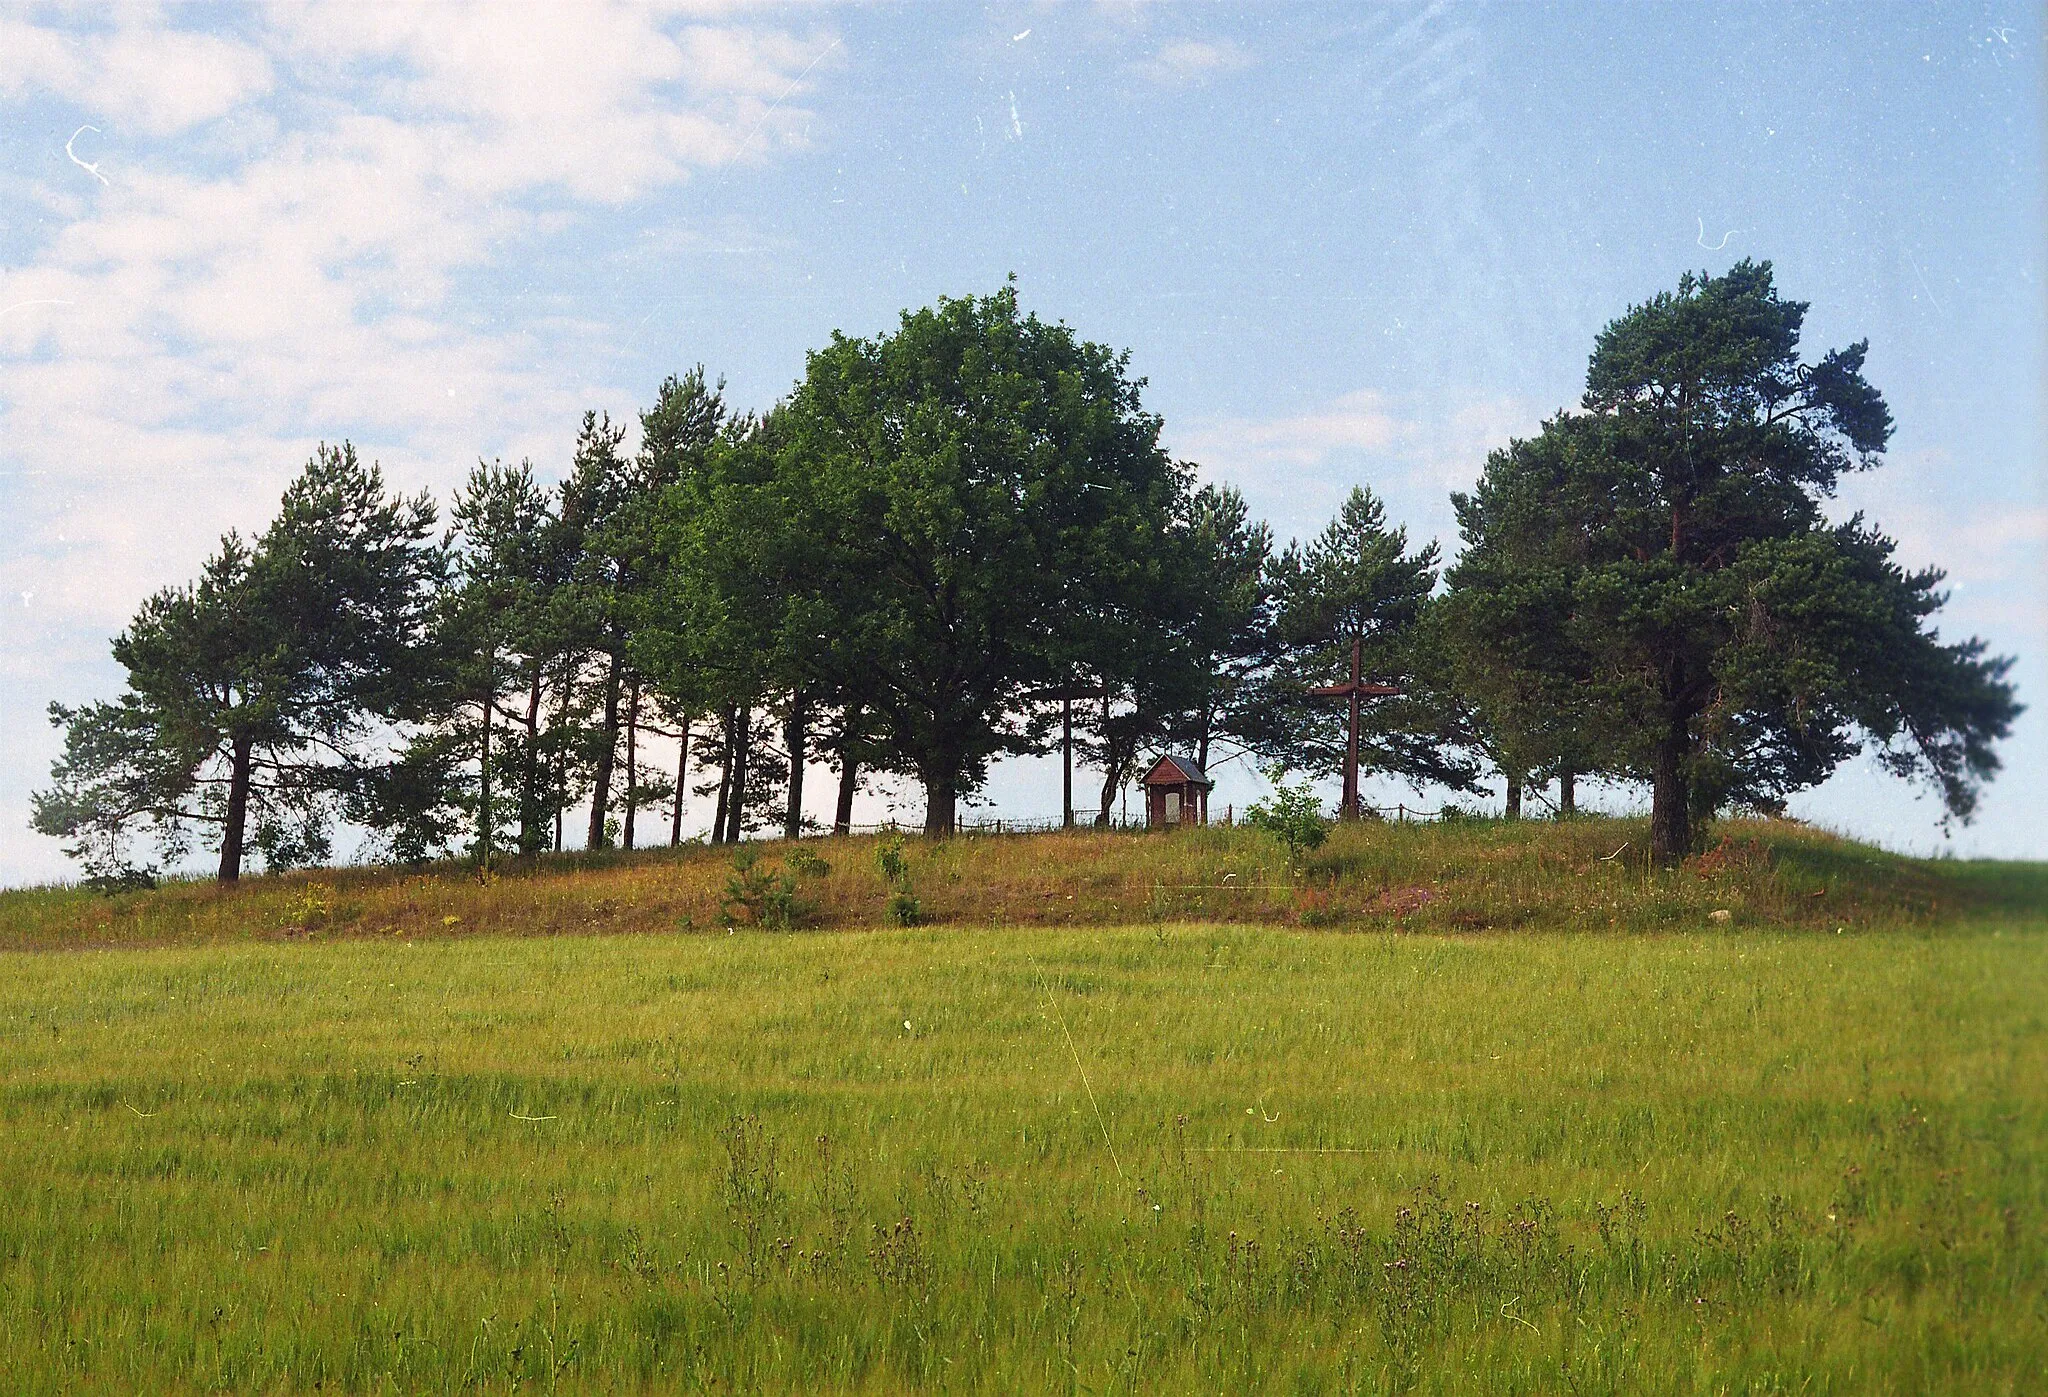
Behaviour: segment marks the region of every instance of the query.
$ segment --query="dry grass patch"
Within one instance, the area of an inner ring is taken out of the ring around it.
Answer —
[[[1908,860],[1791,822],[1722,821],[1710,850],[1675,871],[1649,867],[1644,821],[1592,818],[1563,823],[1478,821],[1424,825],[1369,823],[1339,829],[1296,869],[1275,841],[1244,827],[1157,834],[1093,832],[900,840],[901,878],[884,876],[877,837],[610,854],[545,856],[480,871],[468,865],[320,870],[248,879],[233,889],[192,881],[106,898],[73,888],[0,892],[0,948],[47,949],[279,939],[676,932],[721,933],[729,924],[842,930],[911,921],[982,926],[1082,926],[1207,919],[1266,924],[1463,932],[1550,928],[1646,930],[1707,926],[1717,910],[1727,923],[1830,930],[1933,925],[1971,915],[2038,916],[2048,903],[2048,873],[2038,866]]]

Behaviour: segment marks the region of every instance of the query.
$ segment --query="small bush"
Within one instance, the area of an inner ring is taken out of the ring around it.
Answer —
[[[799,877],[824,878],[830,874],[832,865],[806,848],[798,847],[791,850],[785,858],[785,866]]]
[[[1304,853],[1319,847],[1327,839],[1328,823],[1323,814],[1321,803],[1308,779],[1289,785],[1286,780],[1288,769],[1283,765],[1275,765],[1266,772],[1274,788],[1271,798],[1248,805],[1245,814],[1245,823],[1278,837],[1288,848],[1290,866],[1296,864]]]
[[[732,870],[719,906],[728,929],[743,920],[765,929],[788,930],[800,923],[809,908],[797,896],[796,882],[786,872],[761,866],[756,851],[742,848],[732,856]]]
[[[907,889],[909,881],[909,864],[904,848],[904,842],[901,834],[893,834],[877,842],[875,853],[876,866],[885,883],[893,888]]]
[[[877,869],[892,892],[886,907],[888,922],[898,926],[916,926],[924,920],[924,912],[912,889],[909,865],[902,836],[892,834],[878,843],[875,856]]]

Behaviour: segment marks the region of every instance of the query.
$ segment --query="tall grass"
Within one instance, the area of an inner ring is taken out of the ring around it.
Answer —
[[[903,876],[884,876],[876,856],[889,843],[872,837],[747,845],[737,856],[755,865],[735,871],[734,851],[691,847],[634,854],[564,855],[503,864],[487,873],[456,863],[417,869],[338,869],[250,879],[232,890],[197,881],[105,898],[77,888],[0,892],[0,950],[289,939],[707,931],[760,920],[762,897],[734,897],[736,881],[766,889],[779,923],[826,928],[878,927],[906,919],[986,926],[1076,926],[1216,918],[1231,922],[1434,931],[1590,928],[1632,930],[1710,927],[1720,911],[1728,924],[1822,929],[1933,926],[1957,915],[2036,915],[2048,902],[2048,867],[1907,860],[1790,822],[1723,821],[1711,850],[1676,871],[1649,867],[1644,822],[1596,818],[1566,822],[1369,823],[1341,828],[1297,869],[1275,840],[1244,827],[1151,834],[1080,832],[902,842]]]
[[[1722,929],[1636,936],[1425,937],[1183,922],[1170,905],[1158,921],[1118,928],[948,927],[838,934],[353,940],[0,956],[0,1368],[11,1391],[1289,1391],[2037,1391],[2048,1340],[2048,942],[2037,917],[1855,934]],[[1647,875],[1594,870],[1566,840],[1385,831],[1387,886],[1507,887],[1543,867],[1588,920]],[[910,849],[917,896],[948,907],[949,866],[1000,868],[1013,889],[1107,899],[1127,850],[1194,881],[1254,852],[1234,834],[1075,846],[1077,868],[1057,873],[1020,841]],[[336,899],[416,898],[419,921],[484,914],[507,885],[326,874],[218,899],[175,888],[158,905],[265,907],[323,885]],[[690,864],[646,861],[558,874],[586,896],[647,899]],[[1778,849],[1779,896],[1849,896],[1849,874]],[[1376,896],[1354,840],[1329,851],[1341,898]],[[1654,907],[1725,904],[1652,874]],[[1904,900],[1951,897],[1939,871],[1908,867]],[[826,847],[831,880],[859,846]]]

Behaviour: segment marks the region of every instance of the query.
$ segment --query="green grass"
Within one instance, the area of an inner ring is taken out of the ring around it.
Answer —
[[[1645,820],[1586,818],[1565,823],[1477,821],[1448,825],[1363,824],[1339,828],[1300,868],[1289,868],[1278,841],[1243,827],[1184,831],[1170,836],[1084,832],[907,843],[911,897],[927,923],[1058,927],[1188,920],[1414,931],[1661,930],[1708,927],[1719,910],[1732,926],[1856,930],[1941,927],[1962,918],[2039,916],[2048,903],[2048,865],[1908,860],[1792,822],[1721,821],[1709,852],[1672,871],[1648,866]],[[485,874],[460,863],[414,869],[346,868],[249,879],[230,890],[195,881],[110,898],[72,887],[0,892],[0,950],[212,944],[289,940],[706,931],[752,916],[727,896],[735,876],[729,851],[691,846],[631,854],[565,855],[505,863]],[[783,843],[749,845],[763,877],[790,880],[797,925],[824,929],[890,925],[892,889],[878,873],[875,838],[806,841],[804,859]]]
[[[0,957],[0,1362],[10,1391],[1278,1391],[2040,1391],[2048,1329],[2048,948],[2039,869],[1911,865],[1794,832],[1743,866],[1654,876],[1533,834],[1389,845],[1319,885],[1351,932],[1174,920],[1120,927],[987,926],[832,932],[409,939],[375,918],[329,943],[339,900],[412,897],[417,928],[489,933],[485,900],[542,877],[320,875],[219,895],[177,887],[127,905],[221,918],[191,945]],[[947,860],[981,859],[1040,902],[1119,897],[1015,840],[912,850],[920,896],[945,906]],[[1648,934],[1409,935],[1383,929],[1454,907],[1498,908],[1548,870],[1533,900],[1597,925],[1679,925]],[[678,863],[647,860],[550,874],[561,909],[602,896],[654,898]],[[104,945],[48,909],[90,905],[42,892],[6,904],[18,944]],[[1860,901],[1872,931],[1758,928],[1768,906]],[[1203,879],[1253,847],[1221,839],[1124,843]],[[317,926],[234,921],[223,908],[275,910],[316,885],[334,900]],[[1454,890],[1406,910],[1367,911],[1386,885]],[[852,878],[847,845],[824,845],[832,878]],[[1703,925],[1705,910],[1735,903],[1729,930]],[[1292,889],[1271,920],[1300,918]]]

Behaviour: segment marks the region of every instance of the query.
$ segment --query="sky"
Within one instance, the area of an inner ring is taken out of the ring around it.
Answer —
[[[150,592],[190,579],[227,529],[259,530],[317,442],[349,439],[399,487],[445,497],[479,458],[526,459],[558,479],[585,408],[631,420],[664,377],[701,361],[742,409],[775,402],[833,332],[884,333],[903,310],[1016,282],[1025,308],[1128,352],[1173,454],[1240,488],[1283,539],[1319,530],[1354,483],[1372,486],[1415,537],[1457,547],[1448,494],[1473,482],[1487,453],[1576,401],[1599,327],[1693,271],[1770,258],[1783,294],[1807,302],[1810,353],[1862,339],[1898,426],[1885,466],[1849,481],[1831,509],[1866,512],[1899,540],[1901,560],[1949,570],[1943,636],[1981,635],[2016,664],[2023,714],[1974,825],[1944,831],[1934,799],[1857,761],[1792,804],[1798,815],[1905,851],[2048,858],[2048,459],[2042,11],[2038,5],[1168,4],[875,5],[312,3],[273,7],[9,5],[0,30],[0,885],[66,877],[57,843],[28,830],[29,799],[59,748],[44,709],[118,693],[108,642]],[[997,769],[981,814],[1057,814],[1057,768],[1024,760]],[[1215,804],[1239,806],[1263,786],[1240,762],[1220,770]],[[916,812],[915,788],[878,792],[863,813]],[[1376,798],[1428,805],[1442,797],[1380,784]]]

